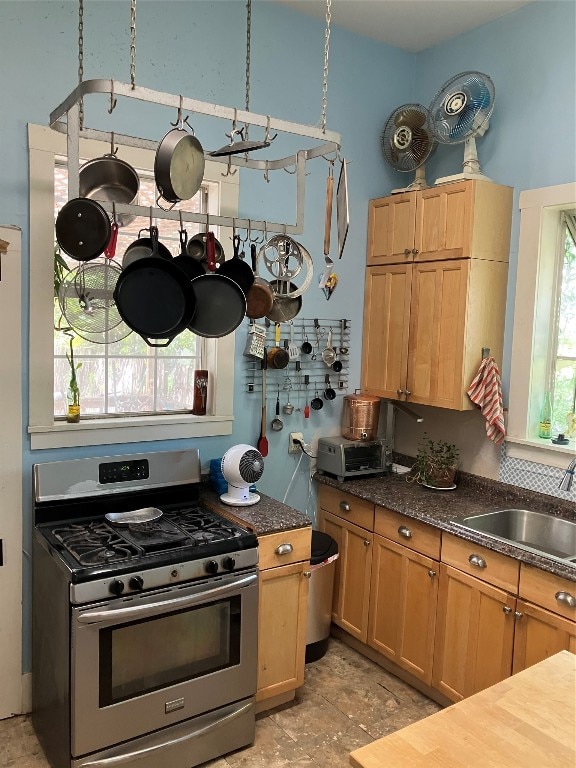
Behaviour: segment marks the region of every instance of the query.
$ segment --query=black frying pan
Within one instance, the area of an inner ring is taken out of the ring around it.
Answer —
[[[246,305],[245,295],[239,285],[229,277],[215,272],[216,263],[214,237],[213,232],[208,232],[206,242],[207,264],[210,271],[196,278],[191,282],[196,296],[196,312],[188,327],[197,335],[210,338],[217,338],[227,335],[235,330],[241,323],[245,317]]]
[[[224,262],[219,269],[219,274],[224,275],[230,278],[239,285],[245,294],[247,294],[254,282],[254,273],[248,264],[241,258],[239,253],[240,239],[239,235],[234,235],[233,240],[234,253],[232,259]]]
[[[86,198],[74,198],[66,203],[58,213],[55,226],[57,242],[63,251],[70,256],[80,261],[89,261],[96,258],[103,253],[110,240],[112,230],[110,220],[105,210],[97,201]]]
[[[195,313],[196,307],[196,296],[191,282],[178,265],[158,256],[158,230],[153,226],[150,231],[153,246],[152,255],[135,261],[123,270],[117,282],[114,292],[114,299],[119,313],[126,324],[134,331],[140,335],[149,346],[158,347],[168,346],[177,335],[188,327]],[[150,339],[163,339],[162,343],[154,342]]]

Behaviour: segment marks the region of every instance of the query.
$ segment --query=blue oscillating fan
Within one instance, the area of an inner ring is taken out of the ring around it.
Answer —
[[[455,144],[465,142],[463,169],[462,173],[437,179],[435,183],[440,184],[465,179],[476,179],[491,181],[481,171],[476,148],[476,137],[482,136],[488,128],[490,117],[494,108],[495,94],[494,84],[489,76],[480,72],[468,71],[454,76],[443,85],[431,102],[429,109],[432,135],[437,142],[445,144]]]

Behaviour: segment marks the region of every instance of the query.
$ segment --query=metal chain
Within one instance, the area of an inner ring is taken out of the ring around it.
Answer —
[[[330,37],[331,6],[332,0],[327,0],[326,11],[325,45],[324,50],[324,66],[323,75],[322,98],[322,112],[321,123],[320,127],[324,133],[326,129],[327,98],[328,76],[329,47]]]
[[[79,0],[79,10],[78,33],[78,82],[80,86],[83,81],[84,70],[83,65],[84,47],[83,30],[84,22],[83,24],[84,4],[83,0]],[[82,98],[79,102],[79,129],[82,130],[84,123],[84,103]]]
[[[246,52],[246,86],[245,103],[246,111],[249,112],[250,100],[250,74],[251,52],[251,0],[247,0],[246,4],[247,14],[247,29]]]
[[[135,63],[136,55],[136,0],[131,0],[131,10],[130,33],[130,80],[132,89],[135,89],[135,79],[136,67]]]

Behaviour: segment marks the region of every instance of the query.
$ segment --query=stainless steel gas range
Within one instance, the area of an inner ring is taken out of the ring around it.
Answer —
[[[197,450],[35,464],[34,471],[33,598],[33,723],[48,758],[54,768],[161,768],[188,768],[254,742],[254,698],[256,689],[258,605],[257,544],[256,536],[200,505],[200,462]],[[151,508],[164,513],[154,521],[118,526],[108,521],[105,515]]]

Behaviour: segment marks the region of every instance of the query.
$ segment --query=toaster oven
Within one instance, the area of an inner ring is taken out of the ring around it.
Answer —
[[[350,440],[342,437],[323,437],[318,440],[316,471],[334,476],[340,481],[347,479],[383,473],[390,471],[391,465],[390,453],[385,440],[361,441]]]

